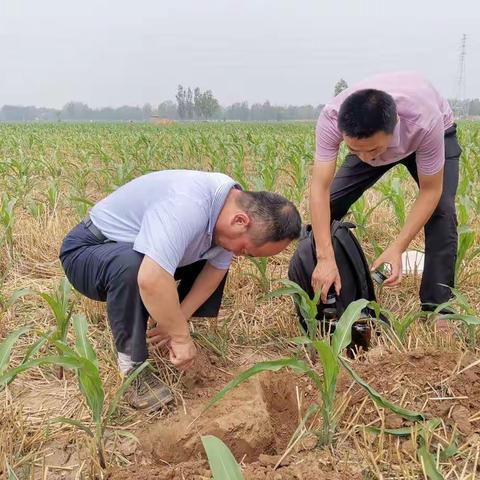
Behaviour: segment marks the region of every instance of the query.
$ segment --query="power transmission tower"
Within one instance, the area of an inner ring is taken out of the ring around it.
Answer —
[[[458,70],[457,85],[457,99],[455,111],[456,109],[456,116],[460,118],[467,116],[469,107],[468,102],[466,98],[466,42],[467,36],[463,33],[460,47],[459,58]]]

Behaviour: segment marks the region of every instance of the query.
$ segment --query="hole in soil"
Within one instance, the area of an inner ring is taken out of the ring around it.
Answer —
[[[154,460],[162,464],[166,462],[172,464],[205,457],[200,436],[209,434],[214,435],[223,440],[231,450],[236,458],[249,462],[257,460],[260,454],[277,454],[283,452],[299,422],[295,388],[302,380],[286,372],[274,374],[267,372],[239,386],[224,397],[218,404],[201,416],[192,424],[196,416],[201,412],[203,405],[193,409],[188,415],[178,415],[165,421],[161,421],[142,436],[142,443]]]

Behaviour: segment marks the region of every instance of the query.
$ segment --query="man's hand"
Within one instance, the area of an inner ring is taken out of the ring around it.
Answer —
[[[187,337],[176,337],[171,339],[167,344],[170,352],[169,356],[170,360],[174,366],[181,370],[185,370],[191,367],[194,361],[197,351],[194,343],[191,337],[189,336]]]
[[[167,345],[170,340],[170,335],[164,330],[166,329],[159,326],[150,316],[148,321],[147,336],[147,343],[157,348]]]
[[[394,286],[398,285],[401,281],[402,277],[402,251],[392,245],[385,250],[373,263],[371,267],[371,271],[373,271],[380,267],[384,263],[390,264],[391,268],[391,275],[384,281],[383,285],[388,286]]]
[[[315,292],[321,291],[321,301],[325,304],[328,292],[332,284],[334,284],[337,295],[340,293],[341,287],[341,281],[338,269],[334,257],[326,259],[319,259],[315,268],[312,274],[311,284]]]

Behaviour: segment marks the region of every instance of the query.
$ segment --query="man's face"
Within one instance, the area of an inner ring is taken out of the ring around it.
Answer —
[[[222,228],[216,228],[215,233],[215,244],[233,253],[237,256],[265,257],[275,255],[282,251],[290,244],[290,240],[285,240],[260,244],[256,240],[261,234],[256,227],[252,225],[251,220],[248,215],[242,212],[236,214],[231,217],[227,225]]]
[[[356,155],[364,162],[374,162],[380,155],[386,151],[390,144],[392,139],[393,134],[387,134],[382,131],[380,131],[367,138],[360,139],[348,136],[343,133],[343,139],[352,154]]]
[[[290,240],[285,240],[274,242],[269,242],[258,245],[253,240],[248,233],[246,233],[236,238],[224,238],[216,243],[237,256],[267,257],[275,255],[281,252],[290,244]]]

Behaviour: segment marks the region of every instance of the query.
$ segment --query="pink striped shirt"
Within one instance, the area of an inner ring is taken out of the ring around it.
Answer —
[[[454,124],[453,113],[448,103],[426,79],[414,72],[396,72],[376,75],[365,80],[345,90],[324,107],[319,117],[316,128],[316,152],[315,159],[319,161],[330,161],[336,158],[342,137],[337,125],[338,113],[341,105],[345,98],[356,91],[369,88],[385,91],[393,97],[396,103],[399,120],[394,130],[390,145],[386,151],[373,161],[372,166],[379,166],[396,162],[416,151],[417,172],[421,175],[433,175],[442,169],[445,160],[444,143],[444,131]]]

